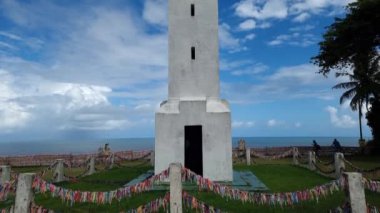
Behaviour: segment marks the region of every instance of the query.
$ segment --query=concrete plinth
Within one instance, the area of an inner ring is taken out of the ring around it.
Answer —
[[[309,169],[313,171],[316,170],[315,163],[316,163],[316,159],[315,152],[311,151],[309,151],[308,154],[308,165]]]
[[[292,151],[293,157],[293,165],[299,165],[298,156],[299,152],[298,154],[298,148],[297,147],[293,147]]]
[[[170,183],[170,212],[173,213],[182,213],[182,187],[181,168],[182,168],[180,163],[174,163],[170,164],[170,177],[169,175]]]
[[[87,165],[87,170],[88,170],[86,174],[87,175],[91,175],[95,173],[95,157],[93,156],[91,156],[89,161]]]
[[[247,148],[246,151],[246,161],[247,165],[251,165],[251,152],[250,148]]]
[[[32,183],[35,176],[35,173],[22,173],[18,176],[17,191],[16,189],[15,207],[14,212],[17,213],[29,213],[31,204],[32,203],[34,199],[34,195],[32,189]]]
[[[363,184],[362,179],[362,174],[360,173],[343,173],[344,178],[346,178],[348,182],[348,190],[346,190],[346,195],[349,200],[351,207],[351,212],[354,213],[363,213],[367,212],[366,202],[365,197],[365,193]]]
[[[54,178],[54,182],[57,183],[61,182],[65,180],[64,175],[64,160],[62,159],[56,159],[57,163],[55,168],[53,178]]]
[[[334,158],[335,174],[338,179],[342,174],[342,172],[343,172],[345,168],[345,164],[343,160],[344,158],[344,154],[342,153],[335,153]]]
[[[202,151],[203,177],[208,178],[214,181],[232,181],[233,176],[232,163],[232,149],[231,126],[231,118],[228,103],[218,100],[198,100],[180,101],[170,100],[162,106],[156,114],[155,155],[155,174],[158,174],[169,167],[170,162],[179,162],[186,167],[188,167],[185,163],[185,126],[201,126],[202,130]]]
[[[8,165],[2,165],[1,167],[0,165],[1,170],[1,174],[0,185],[4,185],[6,182],[10,181],[11,173],[11,167]]]

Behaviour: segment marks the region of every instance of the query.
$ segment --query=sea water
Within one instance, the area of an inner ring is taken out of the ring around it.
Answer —
[[[5,142],[0,142],[0,156],[21,155],[48,154],[69,154],[92,153],[96,152],[99,147],[103,147],[105,143],[108,143],[113,151],[130,150],[150,150],[154,149],[154,138],[125,138],[121,139],[109,139],[87,140],[55,140],[33,141]],[[237,147],[238,140],[243,139],[245,140],[248,147],[269,147],[292,146],[311,146],[314,139],[322,146],[330,146],[335,137],[233,137],[233,147]],[[358,146],[358,138],[354,137],[336,137],[342,146]]]

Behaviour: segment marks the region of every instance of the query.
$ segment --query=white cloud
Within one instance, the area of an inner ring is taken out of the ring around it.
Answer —
[[[326,16],[330,16],[339,14],[343,13],[346,5],[350,3],[356,1],[354,0],[285,0],[241,0],[234,5],[235,13],[238,16],[244,19],[253,19],[257,22],[261,20],[263,25],[259,24],[256,24],[256,28],[266,28],[271,26],[268,20],[283,19],[291,17],[294,22],[304,22],[312,17],[312,15],[319,14],[323,12]]]
[[[297,128],[299,128],[303,125],[302,124],[301,122],[297,122],[293,125]]]
[[[257,4],[258,2],[262,3],[262,1],[247,0],[243,0],[241,1],[235,5],[235,12],[239,17],[248,18],[253,18],[257,19],[262,20],[273,18],[282,19],[287,17],[288,13],[287,8],[286,1],[280,0],[269,0],[264,2],[266,3],[262,4]]]
[[[232,61],[228,60],[222,58],[220,61],[220,67],[221,71],[232,71],[236,69],[241,69],[239,68],[244,67],[249,66],[255,64],[250,60],[236,60]]]
[[[69,40],[63,41],[58,47],[56,55],[56,60],[48,77],[71,82],[91,84],[101,84],[112,87],[118,87],[126,85],[130,86],[145,83],[152,81],[163,80],[167,79],[167,36],[166,32],[157,34],[148,34],[131,15],[125,11],[110,11],[99,8],[94,11],[94,17],[83,26],[72,32]],[[81,72],[81,70],[86,70],[86,72]]]
[[[341,115],[340,116],[337,108],[330,106],[328,106],[324,109],[329,113],[331,122],[335,127],[344,128],[351,128],[355,127],[357,122],[349,115],[345,114]]]
[[[233,121],[232,123],[232,127],[235,128],[252,128],[255,124],[255,122],[253,121]]]
[[[269,121],[268,119],[267,126],[269,127],[273,127],[283,125],[284,123],[285,122],[274,119],[270,119]]]
[[[253,75],[258,74],[264,72],[270,68],[266,65],[261,63],[254,63],[250,66],[248,66],[243,68],[237,69],[232,71],[231,74],[236,76],[249,75]]]
[[[272,40],[267,43],[270,46],[277,46],[283,44],[287,45],[303,47],[307,47],[318,42],[316,41],[318,41],[315,35],[308,33],[304,33],[294,32],[292,33],[279,35]]]
[[[258,23],[257,28],[264,29],[270,28],[272,25],[268,22],[263,22],[259,24]]]
[[[0,131],[7,132],[11,131],[14,129],[22,127],[29,121],[31,116],[26,107],[25,107],[20,104],[14,99],[18,97],[17,91],[14,91],[10,86],[15,83],[15,78],[4,70],[0,70],[0,127]]]
[[[4,133],[8,133],[21,128],[48,130],[53,132],[59,130],[109,130],[124,127],[128,122],[126,109],[111,105],[106,95],[111,92],[110,88],[101,86],[56,82],[45,79],[35,75],[22,75],[16,76],[5,70],[0,70],[0,121],[0,134]]]
[[[246,35],[244,39],[244,41],[246,41],[253,40],[256,36],[256,35],[252,33],[247,35]]]
[[[290,28],[289,31],[294,32],[298,32],[309,31],[315,28],[315,26],[308,24],[306,25],[304,25]]]
[[[289,12],[298,14],[303,12],[308,11],[315,13],[319,13],[324,9],[329,8],[327,7],[332,7],[333,9],[341,7],[342,8],[348,4],[355,1],[356,0],[332,0],[334,1],[328,0],[302,0],[300,1],[296,1],[291,3],[289,7]]]
[[[1,36],[14,40],[19,40],[17,41],[23,40],[20,36],[7,32],[3,31],[0,31],[0,36]]]
[[[115,8],[95,4],[91,7],[84,10],[81,5],[62,7],[49,1],[37,2],[32,4],[7,1],[1,7],[8,17],[24,28],[30,27],[37,31],[46,30],[53,32],[51,36],[55,40],[47,45],[42,44],[36,39],[22,37],[13,33],[2,31],[1,36],[22,40],[33,45],[43,45],[44,49],[38,53],[48,56],[48,60],[43,60],[43,63],[30,62],[20,58],[0,55],[0,62],[3,68],[20,72],[37,73],[50,80],[92,85],[101,85],[113,88],[124,87],[133,87],[137,85],[148,84],[154,81],[165,81],[167,77],[167,31],[154,33],[148,32],[143,18],[137,16],[127,8]],[[41,8],[47,8],[45,13],[41,13]],[[151,4],[147,2],[147,11]]]
[[[248,19],[243,22],[239,24],[239,29],[245,31],[251,30],[256,28],[256,22],[252,19]]]
[[[226,71],[236,76],[251,75],[262,73],[268,70],[269,68],[268,66],[262,63],[249,60],[245,60],[229,61],[224,59],[220,61],[220,67],[221,71]]]
[[[5,42],[0,41],[0,49],[4,49],[3,48],[10,50],[16,50],[19,49],[14,46]]]
[[[302,13],[298,15],[294,18],[293,19],[294,22],[298,22],[300,23],[304,22],[311,17],[311,15],[305,12],[303,13]]]
[[[164,26],[168,25],[167,24],[167,1],[165,0],[145,0],[143,12],[143,19],[149,23]]]
[[[228,24],[224,23],[222,23],[219,27],[219,36],[220,46],[221,48],[230,50],[230,52],[237,52],[241,51],[245,49],[245,47],[242,47],[239,39],[233,36],[233,35],[231,32],[231,28]]]
[[[331,87],[339,82],[339,79],[334,78],[333,76],[326,78],[321,75],[316,73],[319,68],[311,64],[302,64],[295,66],[283,67],[266,76],[260,76],[260,81],[254,84],[245,82],[240,82],[222,83],[222,88],[223,96],[233,103],[255,103],[286,99],[291,100],[295,99],[316,98],[322,100],[331,100],[340,95],[340,91],[335,90],[331,90]],[[230,70],[237,70],[240,68],[236,66]],[[242,65],[246,67],[250,65]]]

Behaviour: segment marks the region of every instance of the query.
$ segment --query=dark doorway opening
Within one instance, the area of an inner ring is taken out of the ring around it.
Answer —
[[[203,172],[202,139],[202,126],[185,126],[185,167],[191,170],[199,175],[203,176]]]

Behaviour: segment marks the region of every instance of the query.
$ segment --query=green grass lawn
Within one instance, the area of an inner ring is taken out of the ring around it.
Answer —
[[[321,185],[332,180],[317,174],[306,169],[290,165],[280,164],[260,164],[262,165],[246,166],[240,165],[235,167],[236,170],[249,170],[253,172],[259,179],[263,181],[268,188],[273,192],[286,192],[300,190],[309,188],[313,186]]]
[[[250,170],[269,188],[271,192],[286,192],[306,189],[329,182],[331,179],[319,175],[306,169],[291,165],[291,159],[271,160],[266,160],[254,159],[256,164],[249,166],[241,164],[234,165],[234,170]],[[325,212],[342,204],[345,199],[343,192],[338,192],[332,195],[322,198],[318,201],[303,202],[292,206],[283,207],[279,206],[260,205],[231,200],[227,200],[219,196],[209,192],[190,191],[191,194],[200,200],[224,211],[233,212],[316,212]],[[149,165],[138,162],[124,164],[124,167],[99,172],[93,175],[82,178],[77,182],[65,182],[58,184],[66,188],[75,189],[86,191],[107,191],[116,189],[143,173],[153,168]],[[154,191],[140,194],[120,202],[114,202],[110,205],[99,205],[84,203],[71,206],[62,202],[58,198],[53,198],[48,194],[38,194],[35,198],[36,203],[57,212],[118,212],[122,210],[127,210],[131,208],[135,208],[165,194],[165,191]],[[366,192],[366,198],[368,203],[380,207],[380,193]],[[357,159],[350,159],[354,162],[362,162],[368,166],[378,165],[367,158],[359,158]],[[0,208],[11,205],[12,199],[6,202],[0,202]],[[193,212],[192,210],[186,209],[185,212]],[[29,167],[27,172],[33,172]],[[38,171],[41,168],[33,168]],[[367,165],[365,161],[369,161]]]

